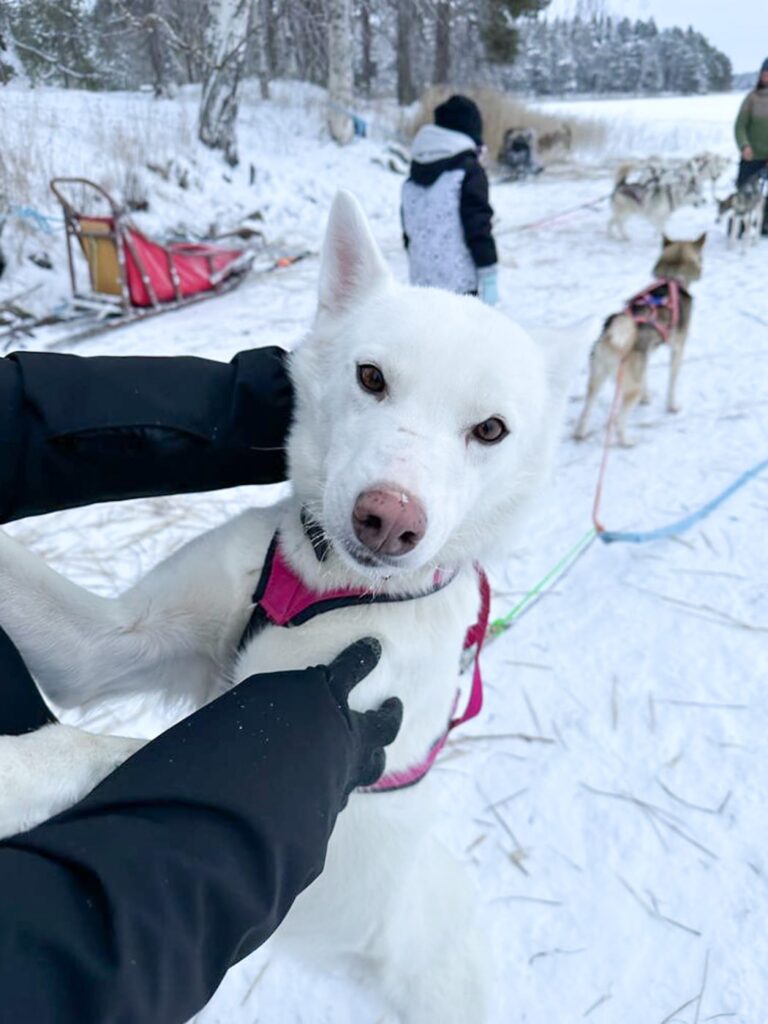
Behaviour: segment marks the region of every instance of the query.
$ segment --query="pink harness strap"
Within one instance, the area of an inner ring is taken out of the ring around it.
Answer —
[[[634,296],[628,301],[625,310],[637,324],[646,324],[657,330],[664,342],[668,342],[670,333],[679,324],[680,308],[680,294],[681,286],[678,280],[671,278],[662,278],[653,282],[648,288]],[[659,316],[658,311],[663,308],[670,309],[670,323],[665,323]],[[652,311],[647,315],[636,311],[636,307],[644,307]],[[666,295],[659,298],[655,293],[666,288]]]
[[[241,648],[249,637],[267,622],[283,627],[297,626],[322,612],[353,605],[410,600],[433,593],[450,583],[454,576],[437,571],[433,578],[432,589],[426,593],[400,596],[378,595],[364,588],[340,588],[320,593],[311,590],[296,574],[285,559],[279,541],[279,534],[275,534],[269,548],[260,580],[253,598],[255,608],[240,644]],[[445,731],[433,744],[424,759],[404,770],[387,773],[372,786],[363,788],[362,792],[387,792],[413,785],[425,776],[434,763],[453,729],[475,717],[481,710],[483,702],[483,688],[479,657],[487,631],[490,612],[490,588],[487,577],[480,566],[476,566],[481,600],[478,620],[467,632],[464,643],[464,650],[476,645],[471,690],[466,708],[459,717],[454,717],[459,699],[459,691],[454,697]]]
[[[431,589],[419,594],[401,595],[377,594],[365,588],[339,588],[321,592],[314,591],[297,575],[286,560],[276,532],[269,547],[260,579],[253,597],[254,609],[239,644],[241,650],[249,638],[269,623],[283,627],[298,626],[321,613],[343,607],[380,603],[390,603],[419,598],[441,589],[453,580],[453,575],[436,571],[433,577]]]
[[[363,588],[341,588],[325,591],[320,595],[312,590],[298,577],[285,560],[280,544],[275,547],[268,585],[258,602],[267,614],[272,622],[280,626],[285,626],[321,600],[325,603],[353,597],[367,596],[371,592]]]
[[[387,773],[371,786],[364,789],[365,792],[387,792],[409,787],[421,780],[429,771],[444,747],[452,730],[475,717],[479,714],[483,703],[483,685],[480,664],[480,655],[487,632],[490,612],[490,587],[486,574],[480,566],[476,566],[481,599],[481,604],[478,620],[467,632],[464,643],[464,650],[476,644],[472,681],[469,699],[463,714],[459,718],[454,717],[459,698],[459,692],[455,695],[451,709],[448,724],[443,734],[435,741],[424,759],[406,769]]]

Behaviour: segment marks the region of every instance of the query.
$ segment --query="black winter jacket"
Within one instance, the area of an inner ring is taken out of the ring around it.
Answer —
[[[414,155],[409,178],[403,186],[402,211],[404,242],[409,251],[411,284],[442,287],[459,293],[477,289],[477,269],[493,266],[497,261],[497,251],[492,232],[493,211],[489,201],[488,180],[471,140],[458,133],[428,125],[421,129],[414,142]],[[462,138],[470,146],[462,148]]]
[[[253,677],[147,745],[76,806],[38,828],[0,843],[0,1024],[182,1024],[206,1003],[229,967],[263,942],[286,914],[297,894],[321,872],[331,829],[353,783],[360,742],[357,722],[370,717],[347,713],[324,668]],[[240,354],[229,366],[198,359],[94,358],[26,353],[0,361],[0,502],[4,519],[114,498],[205,489],[282,479],[285,467],[283,444],[291,413],[292,394],[281,351],[269,348]],[[7,693],[31,692],[22,661],[0,629],[0,731],[22,732],[49,720],[39,701],[19,699],[2,720]]]
[[[113,499],[208,490],[249,483],[258,484],[283,480],[286,472],[284,445],[292,410],[292,391],[282,350],[272,347],[243,352],[227,364],[190,357],[80,357],[64,354],[22,353],[0,360],[0,522],[59,509]]]

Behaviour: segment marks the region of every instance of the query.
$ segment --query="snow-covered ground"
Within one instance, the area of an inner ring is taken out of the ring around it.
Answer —
[[[768,1020],[768,758],[768,596],[768,474],[761,475],[699,526],[678,538],[639,546],[594,544],[568,575],[484,655],[487,692],[485,715],[455,737],[436,768],[442,783],[442,839],[468,863],[479,887],[479,911],[500,955],[493,1023],[700,1024],[714,1019],[759,1024]],[[497,615],[506,612],[588,529],[610,396],[606,390],[590,439],[577,446],[569,437],[586,381],[586,325],[605,316],[649,281],[658,243],[647,226],[636,222],[631,244],[606,238],[607,204],[577,210],[533,230],[519,227],[606,196],[612,186],[608,167],[646,140],[649,152],[664,149],[675,133],[675,153],[709,147],[728,152],[737,97],[589,103],[589,115],[609,119],[615,130],[610,152],[546,173],[532,183],[493,185],[504,310],[525,324],[570,328],[583,355],[552,486],[513,555],[491,566]],[[744,254],[727,250],[710,206],[678,214],[669,231],[681,237],[710,229],[680,392],[684,411],[671,417],[661,409],[667,358],[660,352],[651,367],[652,404],[636,412],[630,425],[638,445],[610,453],[602,518],[610,528],[649,528],[675,519],[701,505],[768,454],[768,296],[764,285],[768,240]],[[263,209],[270,242],[316,250],[330,198],[339,185],[356,191],[397,274],[406,275],[397,215],[400,179],[372,161],[382,149],[375,139],[339,151],[322,138],[317,97],[287,94],[273,105],[245,105],[241,145],[243,164],[227,183],[216,160],[189,148],[201,185],[185,197],[170,189],[149,215],[192,225]],[[120,589],[178,544],[250,502],[272,500],[277,489],[245,488],[224,494],[140,501],[64,513],[15,524],[10,528],[73,578],[105,594]],[[191,353],[225,360],[246,346],[277,343],[290,348],[300,339],[312,316],[317,260],[309,259],[287,270],[250,278],[237,292],[208,303],[81,343],[78,354]],[[382,1008],[344,977],[313,976],[262,951],[234,970],[197,1021],[201,1024],[376,1024]],[[11,102],[54,104],[59,112],[49,139],[67,158],[57,171],[97,173],[100,158],[89,147],[86,162],[65,139],[73,94],[16,94]],[[80,97],[76,121],[89,124],[88,103],[146,111],[146,97]],[[64,289],[62,239],[57,234],[55,282]]]

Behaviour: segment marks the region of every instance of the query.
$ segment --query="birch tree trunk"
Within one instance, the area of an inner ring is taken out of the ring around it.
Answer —
[[[329,64],[328,73],[328,125],[331,136],[340,144],[345,145],[351,141],[354,133],[353,121],[346,112],[351,109],[353,101],[353,37],[351,19],[351,0],[330,0],[328,7],[329,28],[328,45]]]
[[[249,29],[252,0],[210,0],[208,20],[205,34],[206,66],[198,120],[198,136],[205,145],[222,151],[228,163],[233,166],[238,163],[236,132],[236,122],[239,99],[239,88]]]

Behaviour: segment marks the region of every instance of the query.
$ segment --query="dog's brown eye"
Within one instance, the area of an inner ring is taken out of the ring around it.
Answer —
[[[362,364],[357,366],[357,378],[360,385],[366,391],[376,394],[380,394],[384,392],[386,388],[386,382],[383,374],[378,367],[372,364]]]
[[[472,436],[476,439],[486,444],[492,444],[497,443],[503,439],[508,433],[508,429],[502,420],[498,417],[492,417],[476,425],[472,431]]]

